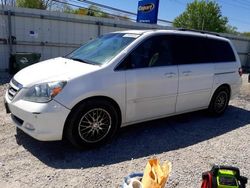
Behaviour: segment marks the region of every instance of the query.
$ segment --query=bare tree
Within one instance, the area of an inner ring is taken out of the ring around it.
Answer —
[[[1,0],[2,5],[16,6],[15,5],[15,1],[17,0]]]
[[[54,5],[57,3],[52,0],[43,0],[43,4],[45,9],[51,9],[53,6]]]
[[[63,11],[67,11],[71,9],[72,9],[72,7],[66,3],[68,3],[68,0],[60,0],[60,3],[59,1],[49,0],[43,0],[44,4],[46,8],[46,9],[51,10],[65,12]]]
[[[58,1],[50,0],[41,0],[43,5],[44,9],[51,10],[55,10],[62,11],[64,9],[65,5],[66,2],[67,4],[67,0],[61,0],[59,1],[63,3],[56,2]]]

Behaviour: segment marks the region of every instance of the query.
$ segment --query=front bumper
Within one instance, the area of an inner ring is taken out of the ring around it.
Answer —
[[[53,100],[48,103],[37,103],[26,101],[19,99],[11,101],[8,97],[7,92],[5,96],[5,101],[11,113],[11,117],[16,126],[32,137],[38,140],[43,141],[53,141],[62,139],[63,133],[64,124],[68,115],[71,111],[65,107],[57,102]]]

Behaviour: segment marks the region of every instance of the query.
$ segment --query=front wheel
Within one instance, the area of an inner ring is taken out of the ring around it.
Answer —
[[[92,100],[84,102],[77,107],[71,114],[68,120],[68,124],[66,128],[66,136],[71,143],[75,146],[79,148],[90,148],[102,145],[108,141],[114,136],[117,131],[119,127],[119,118],[116,110],[112,104],[108,101],[96,100]]]
[[[221,87],[215,92],[213,96],[208,109],[211,114],[217,116],[222,115],[225,111],[227,109],[230,98],[230,93],[227,87]]]

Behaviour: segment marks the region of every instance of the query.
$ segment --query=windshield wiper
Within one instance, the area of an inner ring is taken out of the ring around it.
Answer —
[[[93,62],[91,62],[85,59],[75,58],[68,58],[73,60],[76,61],[83,62],[84,63],[94,65],[98,65]]]

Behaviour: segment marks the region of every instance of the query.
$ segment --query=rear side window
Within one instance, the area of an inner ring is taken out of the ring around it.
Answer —
[[[152,37],[146,40],[139,45],[136,49],[132,51],[118,67],[116,70],[121,70],[141,68],[160,66],[174,65],[193,64],[214,63],[227,62],[231,62],[236,60],[233,50],[230,44],[226,41],[204,37],[187,35],[182,35],[174,34],[176,35],[156,36]]]
[[[214,62],[229,62],[236,61],[236,59],[234,53],[230,44],[226,41],[219,40],[213,39],[208,39],[206,44],[209,52],[210,54],[211,60]]]
[[[176,35],[172,37],[172,39],[173,57],[175,65],[176,64],[190,64],[207,63],[211,62],[211,57],[209,54],[207,50],[206,43],[206,38],[204,37],[197,37],[181,35]]]

